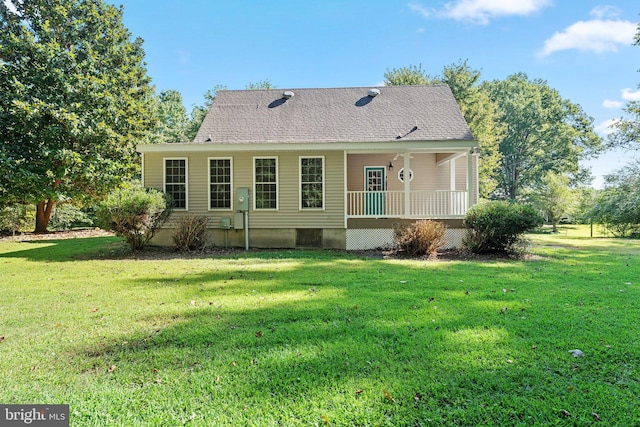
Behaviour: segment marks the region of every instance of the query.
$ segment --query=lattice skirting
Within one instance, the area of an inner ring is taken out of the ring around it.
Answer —
[[[384,249],[393,247],[393,229],[346,229],[346,250],[357,250]],[[455,228],[448,228],[445,233],[445,245],[443,249],[458,248],[462,246],[462,241],[465,234],[465,229]]]

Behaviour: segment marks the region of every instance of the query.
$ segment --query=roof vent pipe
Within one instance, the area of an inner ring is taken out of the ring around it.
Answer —
[[[293,97],[294,96],[294,92],[290,91],[285,91],[284,93],[283,91],[283,96],[285,99],[289,99]]]
[[[373,98],[380,94],[380,91],[381,90],[373,88],[375,89],[369,89],[368,91],[368,95]]]

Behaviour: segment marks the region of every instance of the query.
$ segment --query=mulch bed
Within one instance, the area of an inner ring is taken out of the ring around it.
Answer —
[[[437,257],[429,257],[417,258],[408,256],[402,252],[394,250],[382,250],[350,251],[364,257],[376,259],[420,259],[435,262],[505,260],[514,259],[501,253],[493,254],[475,254],[465,250],[455,249],[439,250]],[[125,250],[117,250],[111,255],[116,255],[148,260],[158,259],[196,258],[231,255],[245,253],[243,248],[208,247],[204,250],[184,253],[168,247],[149,247],[133,255]],[[85,230],[79,230],[52,232],[44,234],[26,233],[13,236],[1,236],[0,241],[14,241],[18,242],[29,241],[38,241],[101,237],[114,236],[114,234],[100,229],[89,229]],[[528,254],[520,259],[526,260],[535,260],[541,257]],[[272,251],[269,249],[257,249],[251,248],[250,252]]]

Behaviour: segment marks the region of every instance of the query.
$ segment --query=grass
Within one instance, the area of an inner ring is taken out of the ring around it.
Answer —
[[[583,229],[566,229],[567,233],[533,235],[535,258],[521,261],[461,261],[441,262],[377,259],[360,255],[321,251],[250,252],[221,257],[148,259],[118,256],[119,240],[107,237],[33,242],[0,242],[0,358],[0,403],[69,403],[72,426],[314,426],[381,426],[640,425],[639,321],[640,303],[640,241],[587,238]],[[582,349],[586,357],[572,358],[571,349]]]

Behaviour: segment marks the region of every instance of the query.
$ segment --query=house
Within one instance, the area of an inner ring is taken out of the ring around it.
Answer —
[[[478,144],[474,139],[448,86],[396,86],[373,88],[317,88],[311,89],[219,91],[193,142],[141,145],[143,185],[168,192],[175,199],[174,221],[185,213],[208,216],[213,245],[286,248],[315,247],[357,250],[388,246],[392,240],[394,223],[428,218],[444,222],[449,226],[446,238],[450,247],[458,245],[462,237],[462,218],[478,197]],[[170,223],[153,239],[156,244],[172,244]]]

